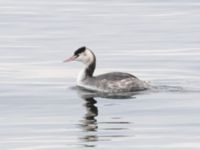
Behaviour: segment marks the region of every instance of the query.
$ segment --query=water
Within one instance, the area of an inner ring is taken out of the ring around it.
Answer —
[[[67,0],[42,0],[38,1],[30,0],[0,0],[0,7],[0,108],[0,149],[7,150],[28,150],[107,149],[154,150],[158,149],[169,150],[191,150],[200,149],[200,122],[199,118],[200,110],[200,81],[199,77],[200,73],[200,33],[200,2],[196,0],[171,0],[167,1],[157,0],[119,0],[113,1]],[[124,71],[132,73],[142,79],[149,81],[154,88],[148,91],[136,93],[130,98],[104,98],[81,92],[73,88],[75,84],[76,77],[82,65],[78,63],[63,64],[63,60],[72,55],[73,51],[83,45],[85,45],[94,51],[98,58],[96,74],[113,71]]]

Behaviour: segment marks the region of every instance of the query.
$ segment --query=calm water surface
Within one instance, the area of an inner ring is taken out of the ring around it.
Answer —
[[[200,149],[200,122],[199,118],[200,112],[200,36],[200,2],[196,0],[170,0],[166,1],[160,0],[128,0],[102,1],[78,0],[0,0],[0,122],[0,150],[49,150],[106,149],[163,150],[195,150]],[[73,51],[83,45],[85,45],[94,51],[98,58],[96,74],[112,71],[124,71],[132,73],[140,78],[151,82],[153,89],[145,92],[136,93],[132,98],[122,99],[94,97],[89,94],[79,91],[74,88],[76,77],[82,65],[78,63],[63,64],[63,60],[72,55]]]

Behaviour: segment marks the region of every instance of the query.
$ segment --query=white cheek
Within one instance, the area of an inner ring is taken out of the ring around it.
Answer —
[[[84,59],[82,55],[79,55],[76,60],[77,61],[83,61]]]
[[[86,52],[80,54],[78,58],[76,58],[76,61],[79,61],[85,64],[85,65],[89,65],[93,60],[94,59],[92,53],[88,50],[84,51]]]
[[[83,55],[81,55],[75,60],[77,61],[84,62],[82,63],[87,64],[89,60],[88,58]]]

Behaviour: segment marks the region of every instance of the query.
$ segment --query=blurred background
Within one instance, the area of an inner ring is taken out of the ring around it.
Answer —
[[[199,95],[200,89],[200,64],[200,0],[194,0],[102,0],[0,0],[0,122],[0,149],[9,150],[44,150],[79,149],[91,147],[95,149],[121,148],[141,150],[146,149],[150,150],[160,149],[191,150],[200,148],[200,123],[199,119],[200,109]],[[86,98],[72,88],[76,83],[76,77],[82,65],[78,63],[63,64],[62,61],[72,55],[74,51],[82,46],[86,46],[95,52],[97,59],[97,67],[96,74],[113,71],[124,71],[134,74],[140,78],[151,82],[155,89],[137,94],[129,99]]]

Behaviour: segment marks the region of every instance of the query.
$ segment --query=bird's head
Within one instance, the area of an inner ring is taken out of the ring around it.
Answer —
[[[79,61],[85,64],[85,65],[89,65],[95,61],[95,56],[91,50],[90,50],[86,47],[81,47],[75,51],[72,57],[69,58],[64,61],[65,62],[75,61]]]

